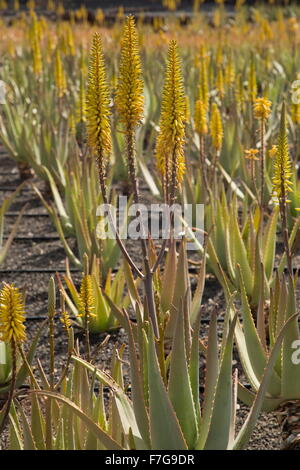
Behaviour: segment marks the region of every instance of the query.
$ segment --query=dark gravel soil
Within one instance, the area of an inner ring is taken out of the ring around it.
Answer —
[[[44,216],[33,217],[32,214],[43,214],[45,211],[29,184],[18,196],[16,201],[10,209],[11,213],[18,212],[27,202],[26,214],[32,215],[23,217],[17,236],[12,245],[6,260],[0,267],[0,281],[13,282],[19,287],[25,287],[27,292],[26,302],[27,318],[26,326],[29,340],[33,337],[46,313],[47,303],[47,290],[50,273],[40,272],[35,270],[51,270],[64,269],[65,253],[61,243],[58,239],[45,240],[44,237],[57,237],[56,232],[49,218]],[[262,414],[259,420],[248,449],[280,449],[280,431],[274,414]],[[203,317],[208,319],[212,311],[216,310],[221,318],[224,311],[224,298],[221,290],[217,282],[212,276],[208,276],[203,301]],[[15,164],[0,150],[0,205],[11,192],[6,188],[15,188],[19,185],[18,174]],[[113,333],[107,345],[98,352],[96,363],[108,371],[113,350],[127,341],[124,332],[121,328]],[[67,344],[61,321],[57,320],[55,333],[56,349],[56,366],[58,375],[65,361]],[[47,344],[48,340],[47,331],[45,330],[40,341],[37,354],[47,372],[49,357]],[[237,418],[238,427],[243,423],[248,411],[244,405],[240,405]],[[105,334],[91,337],[92,351],[104,340]],[[9,230],[15,220],[15,215],[6,216],[6,225],[5,230]],[[7,445],[7,434],[0,439],[0,446],[5,449]],[[81,333],[78,329],[75,334],[82,346],[83,337]],[[74,273],[75,282],[80,279],[80,273]],[[205,336],[208,326],[204,324],[203,332]],[[43,182],[35,181],[42,190]],[[35,272],[19,272],[33,269]],[[28,238],[28,240],[18,239],[18,237]],[[202,364],[202,369],[206,365]],[[36,237],[40,237],[39,241]]]

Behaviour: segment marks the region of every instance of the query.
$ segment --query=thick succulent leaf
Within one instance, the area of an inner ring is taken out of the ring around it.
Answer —
[[[149,393],[149,406],[150,428],[151,441],[153,450],[184,450],[188,448],[171,402],[161,376],[160,370],[155,348],[154,335],[150,324],[149,329],[149,342],[147,346],[148,354],[148,371]]]
[[[72,356],[73,360],[85,366],[87,370],[95,374],[97,378],[101,383],[110,388],[116,400],[116,404],[118,409],[123,428],[125,432],[129,432],[129,428],[132,431],[135,441],[138,445],[137,447],[141,449],[145,449],[146,445],[143,441],[137,424],[136,417],[134,412],[132,403],[124,391],[109,375],[102,371],[98,369],[95,370],[95,367],[90,364],[82,359],[76,356]]]
[[[278,217],[278,212],[279,214],[278,208],[275,208],[272,214],[269,219],[266,229],[263,242],[263,251],[265,271],[267,279],[270,279],[273,272],[275,254],[276,240],[276,233]]]
[[[295,350],[294,345],[296,344],[298,348],[300,337],[299,332],[298,319],[296,316],[293,321],[291,321],[286,329],[282,347],[282,389],[281,394],[286,399],[300,399],[300,377],[298,361],[293,361],[293,354]],[[294,283],[293,279],[289,275],[288,282],[288,292],[286,314],[286,321],[296,313],[296,303]]]
[[[87,427],[89,429],[93,432],[99,441],[104,444],[107,450],[122,450],[122,447],[116,442],[104,431],[88,416],[74,403],[69,399],[55,392],[47,391],[35,390],[31,390],[30,392],[38,395],[51,398],[60,402],[68,407],[72,412],[82,420]]]
[[[235,317],[230,327],[224,352],[221,362],[215,393],[208,435],[205,442],[204,449],[209,450],[226,450],[229,443],[232,426],[232,390],[232,352],[234,331],[237,317]]]
[[[30,366],[32,362],[34,357],[37,345],[43,329],[47,323],[46,319],[42,324],[40,328],[38,330],[32,341],[28,352],[26,357],[28,363]],[[16,383],[16,388],[19,388],[24,382],[28,374],[28,370],[26,365],[24,363],[19,370],[17,374]],[[10,388],[10,384],[0,387],[0,393],[7,393]]]
[[[176,247],[175,241],[173,240],[167,254],[165,268],[162,282],[161,295],[161,307],[164,313],[170,309],[174,293],[175,284],[176,280],[177,258]]]
[[[184,317],[183,306],[183,302],[177,318],[177,324],[174,334],[173,343],[170,366],[169,384],[168,386],[169,396],[180,424],[183,433],[186,441],[189,448],[193,448],[196,441],[198,432],[196,407],[195,409],[192,389],[189,374],[185,341]]]
[[[253,404],[256,397],[256,394],[252,391],[247,388],[242,384],[238,382],[238,396],[241,401],[249,407],[250,407],[250,409]],[[266,397],[265,395],[262,407],[262,411],[269,412],[274,410],[277,409],[282,402],[282,398],[276,398]]]
[[[206,359],[205,394],[201,424],[199,440],[197,444],[197,449],[203,449],[209,430],[213,408],[213,404],[215,393],[219,372],[218,344],[217,327],[217,318],[214,312],[211,317],[208,338],[208,343]]]
[[[252,272],[249,263],[246,248],[239,229],[236,215],[234,210],[232,218],[232,226],[231,224],[232,231],[232,246],[234,247],[235,255],[236,262],[240,265],[243,275],[244,282],[247,294],[250,296],[252,295],[254,281]]]
[[[266,353],[261,342],[253,320],[252,314],[250,309],[243,280],[243,275],[240,267],[238,268],[242,306],[243,324],[244,337],[245,337],[246,352],[244,348],[243,353],[247,355],[251,363],[251,366],[258,381],[260,381],[266,365],[267,359]],[[280,379],[274,370],[269,384],[269,393],[274,396],[278,396],[280,393]]]
[[[192,334],[191,356],[190,354],[189,372],[191,385],[194,401],[194,405],[197,415],[198,427],[200,426],[201,414],[200,400],[199,387],[199,370],[200,366],[199,355],[200,352],[199,347],[199,342],[200,322],[201,318],[199,313],[194,325],[193,336]]]
[[[256,398],[254,402],[246,420],[236,438],[233,448],[237,450],[245,448],[248,442],[255,425],[260,412],[263,406],[264,399],[268,388],[269,383],[276,360],[279,353],[282,342],[289,327],[293,322],[294,320],[298,318],[298,314],[296,314],[289,318],[289,320],[285,324],[277,338],[276,342],[271,352],[268,362],[266,366]]]

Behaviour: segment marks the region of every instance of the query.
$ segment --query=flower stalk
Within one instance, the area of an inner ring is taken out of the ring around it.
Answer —
[[[281,114],[281,121],[276,155],[274,161],[274,175],[272,180],[273,186],[273,198],[279,206],[282,222],[282,231],[288,271],[291,276],[292,274],[292,258],[289,244],[289,240],[287,218],[287,213],[288,193],[292,191],[292,184],[291,179],[292,175],[291,168],[291,164],[288,147],[286,124],[286,107],[285,102],[283,102]]]
[[[26,338],[24,322],[25,322],[25,311],[23,297],[18,288],[15,288],[14,285],[4,284],[0,294],[0,340],[4,342],[10,343],[11,347],[12,363],[12,374],[9,392],[0,424],[0,437],[5,427],[9,414],[14,395],[14,391],[16,383],[17,365],[17,348]]]

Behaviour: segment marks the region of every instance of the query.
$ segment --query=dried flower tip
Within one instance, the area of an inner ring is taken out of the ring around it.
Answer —
[[[19,343],[23,342],[26,338],[24,322],[25,322],[25,308],[22,294],[18,291],[20,290],[13,285],[5,284],[1,290],[0,295],[0,340],[4,342],[12,342]]]

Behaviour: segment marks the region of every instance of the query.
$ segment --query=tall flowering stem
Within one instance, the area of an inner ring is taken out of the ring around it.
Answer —
[[[108,205],[108,198],[106,186],[106,171],[109,157],[111,153],[112,147],[109,104],[110,100],[109,91],[106,79],[105,64],[101,38],[98,33],[94,33],[90,54],[87,92],[86,103],[86,119],[88,142],[89,146],[97,159],[100,186],[103,202]],[[140,277],[144,276],[142,274],[129,255],[114,225],[112,217],[110,217],[110,221],[111,225],[114,229],[117,241],[124,256],[134,271]]]
[[[122,123],[125,132],[127,144],[127,158],[129,175],[133,185],[134,199],[137,204],[139,200],[138,185],[136,174],[135,150],[135,135],[136,129],[143,117],[143,108],[144,102],[142,73],[138,42],[138,37],[135,25],[135,21],[133,16],[127,16],[125,23],[121,43],[121,55],[120,59],[118,83],[115,100],[120,122]]]
[[[96,316],[94,312],[95,308],[95,300],[93,295],[92,276],[87,274],[83,277],[80,289],[80,306],[79,313],[84,319],[85,332],[87,361],[90,362],[91,357],[89,335],[89,325],[91,318]]]
[[[292,184],[291,177],[292,179],[291,163],[289,154],[286,124],[286,107],[284,102],[282,106],[280,129],[276,155],[274,161],[274,169],[272,181],[273,185],[273,198],[277,204],[279,204],[280,211],[282,222],[284,244],[286,255],[289,274],[292,275],[292,259],[289,245],[289,241],[287,219],[287,213],[288,193],[292,191]]]
[[[270,115],[271,111],[271,102],[265,98],[261,97],[256,99],[254,103],[254,116],[260,123],[260,140],[261,144],[260,155],[260,177],[261,181],[260,190],[260,219],[261,233],[263,228],[264,210],[264,196],[265,174],[265,125],[267,120]]]
[[[119,71],[118,83],[115,100],[120,122],[123,126],[126,138],[127,152],[127,160],[129,176],[132,185],[134,202],[139,205],[139,193],[138,182],[136,172],[136,129],[143,117],[143,108],[144,102],[142,73],[137,34],[134,17],[130,15],[126,18],[121,43],[121,53]],[[141,227],[142,235],[140,239],[145,269],[145,274],[143,277],[148,310],[155,334],[158,338],[159,334],[158,325],[153,287],[153,274],[150,264],[148,247],[145,238],[145,234],[142,222]]]
[[[223,127],[222,118],[220,112],[216,103],[213,103],[211,113],[210,127],[210,131],[212,142],[215,152],[211,167],[211,184],[216,175],[216,167],[219,159],[223,141]]]
[[[10,342],[12,354],[12,373],[10,389],[2,418],[0,422],[0,436],[5,426],[10,410],[11,405],[13,400],[14,390],[16,382],[17,362],[17,347],[21,345],[26,338],[24,322],[25,322],[25,310],[23,297],[18,288],[14,287],[14,285],[4,284],[4,285],[0,293],[0,340],[9,344]]]
[[[99,178],[101,190],[104,202],[107,203],[107,194],[105,182],[106,168],[108,160],[112,147],[111,139],[110,116],[110,111],[109,107],[110,101],[108,85],[107,86],[104,58],[101,39],[99,33],[94,33],[90,54],[86,106],[87,131],[89,147],[96,153],[99,174]]]
[[[156,150],[157,166],[163,177],[164,194],[166,202],[173,204],[175,200],[176,189],[181,184],[186,169],[185,164],[184,150],[185,138],[186,104],[186,100],[184,92],[180,58],[176,41],[172,40],[169,45],[167,63],[163,93],[162,105],[160,121],[160,131],[157,139]]]

